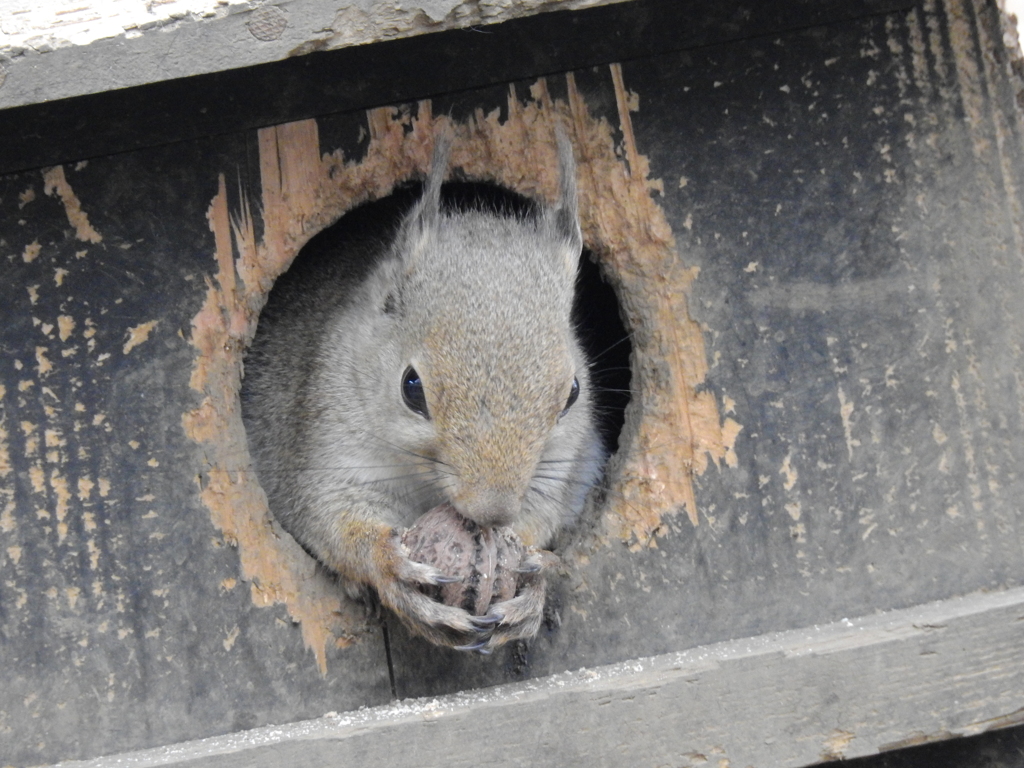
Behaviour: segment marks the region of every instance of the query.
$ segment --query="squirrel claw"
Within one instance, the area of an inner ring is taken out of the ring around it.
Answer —
[[[463,651],[474,651],[485,652],[482,651],[489,641],[490,640],[484,639],[469,644],[453,646],[454,650]],[[489,653],[489,650],[484,653]]]
[[[461,578],[455,577],[442,575],[434,577],[434,583],[438,585],[452,584],[461,581]]]
[[[477,616],[471,617],[470,621],[479,629],[489,629],[498,624],[504,619],[504,616],[500,614],[495,615],[491,615],[476,617]]]

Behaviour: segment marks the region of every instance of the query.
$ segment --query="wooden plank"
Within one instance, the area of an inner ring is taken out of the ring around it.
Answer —
[[[812,4],[763,3],[747,10],[739,0],[712,4],[702,0],[637,0],[577,12],[545,13],[490,25],[485,29],[457,29],[399,39],[381,32],[381,45],[357,45],[259,62],[231,53],[229,42],[203,36],[194,24],[172,30],[160,27],[160,50],[143,54],[130,50],[135,41],[113,38],[97,41],[86,49],[60,48],[42,55],[6,55],[0,42],[0,172],[6,173],[200,137],[272,125],[325,114],[383,105],[665,52],[864,17],[911,6],[914,0],[819,0]],[[201,75],[176,62],[182,55],[188,60],[211,52],[218,58]],[[244,23],[249,14],[237,13],[223,21],[238,26],[228,37],[252,38]],[[93,83],[85,90],[68,90],[67,85],[84,79]],[[287,7],[296,13],[301,4],[293,2]],[[563,7],[550,2],[545,9]]]
[[[281,0],[272,4],[247,0],[168,0],[146,3],[130,0],[6,0],[0,8],[0,108],[60,99],[283,60],[295,55],[441,31],[492,24],[545,11],[599,6],[624,0],[497,0],[467,7],[458,0],[422,0],[400,4],[368,3],[337,4],[308,0]]]
[[[390,768],[429,765],[443,754],[445,766],[680,766],[800,766],[824,760],[861,756],[924,741],[973,734],[1024,722],[1024,587],[996,593],[983,593],[821,626],[729,641],[681,652],[555,675],[544,679],[440,697],[415,699],[289,725],[265,727],[229,736],[90,761],[61,763],[62,768],[153,768],[160,766],[199,768],[363,765],[386,760]]]

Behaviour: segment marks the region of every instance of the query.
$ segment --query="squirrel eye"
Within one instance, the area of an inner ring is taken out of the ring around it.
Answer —
[[[422,382],[419,375],[414,368],[410,366],[405,370],[402,380],[402,396],[405,403],[412,411],[426,418],[429,418],[425,396]]]
[[[578,380],[575,376],[574,378],[568,399],[564,408],[558,417],[564,416],[577,400],[580,392],[580,388]]]

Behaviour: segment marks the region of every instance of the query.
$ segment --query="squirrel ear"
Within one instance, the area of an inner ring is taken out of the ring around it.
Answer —
[[[575,278],[583,245],[582,236],[578,218],[578,199],[576,183],[576,172],[572,146],[562,125],[558,124],[555,129],[560,177],[560,193],[557,205],[548,211],[546,218],[553,235],[560,241],[563,247],[561,254],[565,261],[564,266],[569,277]]]
[[[417,256],[436,229],[440,215],[440,192],[447,170],[452,141],[451,133],[445,132],[435,137],[434,150],[430,168],[421,197],[406,217],[402,227],[403,256],[406,261],[406,271],[411,270]]]

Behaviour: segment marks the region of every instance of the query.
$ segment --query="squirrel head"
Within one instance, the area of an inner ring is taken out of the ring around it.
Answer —
[[[543,467],[567,464],[580,442],[594,432],[587,362],[572,328],[572,303],[582,240],[578,219],[574,163],[570,143],[559,130],[560,200],[534,215],[517,216],[485,211],[444,211],[439,195],[447,166],[449,139],[438,141],[423,195],[403,222],[379,300],[380,311],[394,318],[394,397],[400,400],[399,429],[416,452],[439,462],[444,495],[462,515],[484,526],[513,525],[529,493],[544,494]]]

